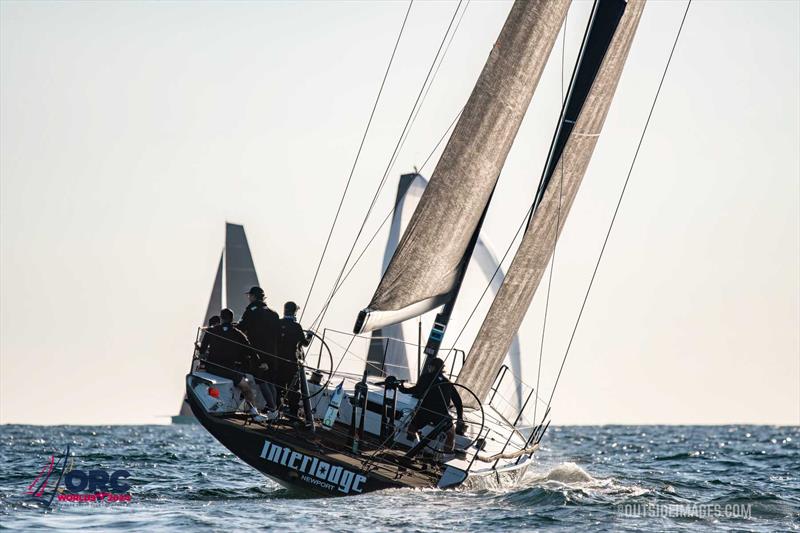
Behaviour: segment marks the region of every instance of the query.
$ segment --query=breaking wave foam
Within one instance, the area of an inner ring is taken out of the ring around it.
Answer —
[[[556,465],[545,473],[529,470],[520,484],[520,488],[526,489],[536,487],[548,490],[572,492],[579,492],[589,496],[635,496],[646,494],[648,490],[635,485],[629,486],[618,482],[613,478],[596,478],[580,466],[573,462],[565,462]]]

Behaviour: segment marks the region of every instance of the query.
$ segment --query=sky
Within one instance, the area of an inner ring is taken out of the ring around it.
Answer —
[[[274,308],[287,300],[304,301],[406,9],[406,2],[22,2],[0,1],[0,423],[65,424],[165,423],[179,407],[195,334],[205,312],[227,221],[244,224],[261,281]],[[695,1],[692,5],[552,404],[553,424],[800,424],[800,1]],[[541,396],[549,395],[685,7],[684,1],[652,2],[646,7],[608,119],[557,248],[544,344],[542,338],[545,291],[539,290],[520,330],[524,381],[533,384],[542,351]],[[414,4],[306,314],[317,315],[348,252],[457,4],[450,1]],[[471,1],[365,228],[370,237],[391,208],[399,175],[418,167],[430,177],[442,147],[421,167],[467,98],[510,8],[510,3]],[[482,233],[499,256],[506,250],[532,199],[559,112],[562,81],[569,79],[592,4],[574,1],[499,181]],[[383,228],[333,301],[323,326],[347,332],[377,286],[387,228]],[[444,344],[452,343],[483,289],[481,277],[470,270]],[[483,300],[458,345],[467,351],[489,302]],[[228,304],[240,313],[244,300]]]

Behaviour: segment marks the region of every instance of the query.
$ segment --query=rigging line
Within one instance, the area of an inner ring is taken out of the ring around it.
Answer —
[[[429,92],[432,87],[446,56],[468,8],[471,0],[467,0],[465,6],[453,31],[447,44],[442,53],[441,58],[427,86],[407,132],[404,140],[400,147],[401,150],[413,127],[425,101]],[[399,150],[397,155],[399,156]]]
[[[331,299],[338,292],[362,258],[373,242],[379,233],[394,214],[402,198],[395,203],[395,204],[385,217],[355,260],[330,296]],[[439,139],[436,144],[427,157],[420,168],[418,173],[422,174],[429,161],[452,129],[463,111],[463,107],[453,119],[447,129]],[[315,318],[313,324],[316,325],[321,313]]]
[[[350,351],[350,349],[355,339],[354,335],[350,340],[341,357],[335,368],[331,371],[331,376],[335,375],[338,372],[339,368],[347,355]],[[314,410],[317,409],[322,396],[320,396],[315,403]]]
[[[444,134],[440,138],[425,160],[420,168],[420,174],[422,172],[447,135],[451,131],[463,112],[464,108],[463,106],[453,119]]]
[[[302,320],[305,310],[311,295],[332,236],[335,226],[337,222],[356,167],[372,122],[389,73],[413,4],[414,0],[410,0],[406,13],[395,43],[385,72],[382,80],[367,123],[348,177],[328,235],[310,286],[301,312],[300,321]]]
[[[443,47],[463,0],[459,1],[444,35],[418,95],[415,101],[410,114],[405,124],[383,176],[380,182],[351,248],[331,291],[323,307],[314,322],[312,327],[321,325],[332,300],[338,289],[343,274],[375,204],[404,143],[407,135],[416,118],[415,111],[420,109],[424,100],[423,92],[429,79],[433,82],[431,74]]]
[[[454,349],[469,323],[473,317],[486,294],[491,287],[493,281],[501,269],[503,264],[525,225],[533,209],[533,204],[531,204],[522,221],[518,227],[512,239],[507,247],[494,272],[488,281],[484,289],[455,339],[452,344],[452,348],[448,352],[445,360],[450,357],[450,352]]]
[[[540,386],[541,369],[546,330],[547,320],[553,275],[556,257],[556,251],[559,233],[563,193],[564,161],[568,146],[569,145],[565,144],[563,153],[559,160],[560,173],[558,206],[557,211],[557,222],[554,236],[552,257],[551,257],[543,321],[537,369],[536,389],[537,399]],[[561,67],[561,96],[562,106],[566,105],[564,90],[564,74],[566,39],[568,12],[564,24],[562,42]],[[538,402],[534,402],[534,407],[533,420],[535,423],[537,416]]]
[[[441,53],[459,10],[463,0],[459,0],[455,10],[429,69],[407,119],[383,176],[374,195],[351,247],[349,252],[334,284],[330,294],[321,312],[319,322],[321,323],[329,307],[333,294],[343,275],[357,243],[363,231],[370,214],[375,205],[388,176],[391,168],[392,161],[397,153],[402,142],[403,137],[412,120],[415,109],[419,105],[425,86],[430,78],[434,69],[436,63]]]
[[[563,358],[547,404],[549,408],[553,398],[567,358],[583,313],[601,261],[623,199],[645,136],[670,65],[690,7],[693,0],[689,0],[687,4],[679,27],[663,72],[642,132],[640,137],[617,203],[595,266],[574,326]]]

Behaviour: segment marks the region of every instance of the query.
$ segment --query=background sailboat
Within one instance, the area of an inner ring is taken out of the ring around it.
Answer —
[[[223,307],[230,307],[235,313],[245,305],[244,294],[250,287],[259,285],[258,278],[243,225],[234,224],[226,222],[225,237],[225,245],[220,256],[203,324],[207,325],[210,318],[218,314]],[[173,424],[186,423],[195,423],[196,420],[184,396],[179,413],[171,418]]]

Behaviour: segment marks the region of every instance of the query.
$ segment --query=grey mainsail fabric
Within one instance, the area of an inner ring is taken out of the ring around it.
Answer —
[[[253,286],[258,286],[259,284],[243,225],[226,223],[225,260],[226,306],[234,311],[237,318],[240,316],[247,303],[246,297],[243,295]]]
[[[480,398],[485,398],[488,393],[514,334],[518,330],[552,255],[553,249],[585,173],[619,81],[645,2],[641,0],[631,0],[626,8],[603,60],[601,66],[563,151],[550,184],[545,190],[525,232],[518,250],[511,264],[498,294],[494,300],[469,353],[466,364],[459,375],[458,382],[468,387]]]
[[[459,277],[463,256],[485,209],[568,9],[570,0],[516,0],[449,141],[403,237],[368,307],[362,313],[354,330],[358,333],[369,331],[414,317],[446,303]]]
[[[207,325],[210,318],[215,315],[219,315],[222,305],[222,280],[223,264],[224,250],[220,256],[212,289],[204,320],[203,321],[203,326]]]
[[[393,375],[399,379],[415,381],[418,375],[418,348],[419,336],[416,322],[407,321],[399,324],[393,324],[374,330],[368,351],[367,370],[370,375]],[[410,220],[428,183],[425,177],[419,174],[405,174],[400,177],[395,205],[395,209],[384,254],[383,268],[385,272],[397,247],[400,237]],[[491,280],[490,291],[492,296],[496,295],[502,283],[503,275],[502,268],[498,272],[499,261],[483,238],[479,238],[472,258],[473,262],[479,267],[485,281]],[[521,355],[518,335],[515,334],[508,352],[508,359],[513,372],[518,376],[521,371]],[[521,393],[515,390],[514,397],[510,399],[512,405],[518,408],[521,400]]]

